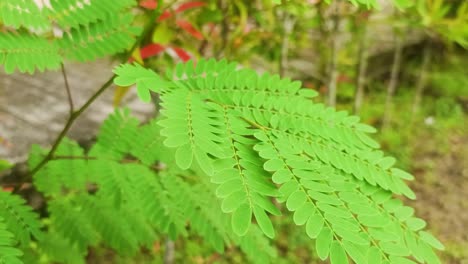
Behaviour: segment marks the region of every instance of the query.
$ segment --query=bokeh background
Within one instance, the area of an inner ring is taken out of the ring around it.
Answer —
[[[303,87],[316,90],[321,94],[315,101],[359,115],[362,121],[378,128],[375,138],[380,142],[384,151],[397,158],[399,166],[414,174],[416,178],[411,184],[417,195],[417,201],[406,201],[416,208],[416,214],[427,220],[429,227],[446,246],[443,256],[444,263],[468,263],[468,2],[464,0],[415,0],[415,5],[406,9],[405,1],[400,1],[402,6],[395,6],[386,1],[373,8],[357,7],[345,1],[335,1],[330,5],[318,0],[301,1],[297,0],[283,1],[282,6],[267,0],[243,0],[169,1],[163,3],[167,9],[155,24],[151,38],[133,54],[132,59],[154,69],[162,71],[178,62],[193,58],[224,58],[237,61],[260,72],[267,71],[303,81]],[[61,72],[50,72],[32,74],[7,74],[0,70],[0,164],[20,164],[26,160],[31,143],[50,144],[62,128],[68,114],[68,106]],[[143,120],[154,114],[155,106],[139,102],[134,90],[123,87],[112,87],[84,113],[70,131],[69,136],[85,145],[92,142],[102,120],[118,106],[127,106]],[[110,76],[118,56],[85,64],[65,63],[75,104],[80,105]],[[301,230],[289,227],[287,220],[276,219],[276,224],[283,227],[276,241],[280,254],[277,263],[315,263],[313,245]],[[176,263],[245,263],[242,255],[234,249],[228,250],[225,256],[210,253],[198,238],[176,241]],[[152,255],[159,254],[163,245],[156,244],[153,251],[131,260],[118,258],[105,250],[93,252],[89,262],[100,263],[147,263]],[[155,8],[155,1],[140,1],[141,8],[150,10]]]

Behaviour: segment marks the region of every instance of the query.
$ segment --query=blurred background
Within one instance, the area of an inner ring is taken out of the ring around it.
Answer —
[[[435,0],[395,1],[396,5],[384,0],[372,8],[358,7],[346,1],[333,1],[330,5],[321,0],[289,1],[257,0],[241,0],[171,1],[165,0],[162,14],[154,25],[151,36],[133,55],[131,59],[161,72],[178,62],[201,57],[233,60],[261,72],[266,71],[302,81],[304,87],[316,90],[321,94],[315,101],[359,115],[362,121],[379,129],[375,135],[385,152],[397,158],[398,166],[414,174],[417,179],[410,184],[417,195],[417,201],[406,201],[416,208],[417,215],[427,220],[429,227],[446,246],[443,256],[444,263],[468,263],[468,24],[468,2],[464,0]],[[50,144],[62,128],[68,114],[68,106],[61,72],[7,75],[0,69],[0,167],[23,162],[32,143]],[[142,119],[153,115],[155,107],[138,101],[135,91],[127,87],[112,87],[76,122],[69,135],[85,144],[92,141],[100,123],[116,106],[127,106]],[[80,105],[111,75],[112,68],[119,57],[102,59],[88,64],[65,63],[75,104]],[[302,230],[288,227],[291,223],[277,218],[277,225],[285,227],[276,242],[280,253],[277,263],[314,263],[313,246]],[[176,263],[244,263],[243,257],[234,249],[227,251],[226,256],[212,255],[198,238],[176,242]],[[124,259],[115,259],[106,252],[96,252],[89,258],[96,263],[129,263]],[[139,1],[142,10],[156,9],[156,1]],[[157,246],[148,255],[158,254],[161,249]],[[136,263],[146,263],[146,256],[142,255]]]

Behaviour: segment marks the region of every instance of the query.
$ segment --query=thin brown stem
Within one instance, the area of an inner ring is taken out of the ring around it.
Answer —
[[[69,105],[69,109],[70,115],[72,115],[74,111],[74,106],[70,88],[66,72],[65,67],[63,63],[61,63],[61,70],[64,81],[65,87],[67,93],[67,97]]]
[[[411,123],[412,123],[419,109],[422,97],[427,80],[431,57],[431,48],[429,43],[426,43],[423,52],[423,59],[422,64],[420,70],[419,77],[418,81],[416,85],[416,92],[414,98],[413,106],[412,108]]]
[[[354,108],[354,114],[359,114],[364,98],[364,87],[367,80],[366,76],[367,72],[368,58],[367,35],[367,19],[362,26],[362,31],[360,32],[359,53],[359,60],[357,68],[358,76],[356,82],[356,88]]]
[[[395,47],[392,66],[390,79],[389,83],[387,87],[387,92],[385,104],[384,109],[384,115],[382,123],[382,129],[385,130],[388,128],[391,122],[391,117],[393,109],[393,97],[396,91],[399,80],[399,75],[402,63],[403,44],[405,39],[406,31],[403,36],[395,36]]]
[[[328,75],[329,80],[328,81],[328,105],[334,107],[336,104],[337,85],[338,71],[338,62],[339,40],[339,36],[338,36],[340,24],[339,7],[339,2],[335,0],[333,9],[334,9],[332,17],[333,23],[333,27],[331,31],[330,37],[332,38],[332,44]]]
[[[121,159],[116,159],[106,158],[91,156],[75,156],[59,155],[55,155],[50,159],[53,160],[102,160],[111,161],[123,164],[127,164],[131,163],[146,166],[151,169],[156,171],[160,171],[164,169],[160,164],[156,164],[149,166],[143,164],[140,160],[136,159],[127,158]]]
[[[75,121],[108,87],[110,87],[113,81],[116,76],[112,75],[80,108],[76,111],[71,112],[69,117],[66,122],[64,127],[54,142],[50,150],[44,158],[34,168],[31,172],[30,175],[31,178],[49,161],[53,158],[53,156],[61,142],[68,132]],[[127,54],[125,62],[131,56],[133,52],[146,37],[151,31],[154,22],[161,12],[160,5],[161,7],[161,1],[158,1],[158,8],[153,12],[151,17],[142,34],[138,38],[130,50]],[[18,188],[15,188],[14,192],[17,192],[21,186],[18,186]],[[68,83],[66,81],[67,91],[69,91]]]
[[[82,156],[64,155],[55,155],[50,159],[53,160],[104,160],[117,162],[122,163],[136,163],[140,164],[141,163],[139,160],[135,159],[117,159],[107,158],[103,158],[92,156]]]
[[[175,259],[175,244],[168,236],[166,239],[165,246],[165,251],[163,264],[173,264]]]
[[[281,57],[279,63],[279,75],[284,76],[288,63],[289,43],[289,39],[293,29],[296,22],[296,21],[295,17],[285,11],[283,11],[283,13],[277,16],[282,17],[283,23],[283,30],[284,30],[281,48]]]
[[[54,142],[51,149],[48,153],[42,160],[31,172],[31,177],[35,175],[49,160],[51,160],[56,150],[63,139],[64,138],[74,122],[95,100],[112,84],[115,77],[114,74],[107,82],[103,84],[99,90],[91,97],[86,101],[84,105],[70,115],[64,127]]]
[[[221,23],[221,40],[222,40],[220,48],[215,52],[215,58],[220,58],[220,57],[225,50],[228,44],[229,32],[229,15],[228,17],[229,11],[229,6],[224,0],[220,0],[216,3],[220,9],[224,13],[224,17]]]

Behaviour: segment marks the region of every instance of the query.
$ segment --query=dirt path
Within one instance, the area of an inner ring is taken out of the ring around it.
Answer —
[[[461,264],[468,264],[468,149],[468,134],[462,133],[450,136],[448,150],[442,153],[435,144],[427,144],[432,141],[419,140],[420,146],[415,146],[418,151],[413,160],[418,161],[414,169],[416,180],[412,185],[413,190],[417,193],[417,200],[409,203],[415,207],[418,215],[426,220],[430,229],[434,231],[448,249],[443,253],[446,263]]]

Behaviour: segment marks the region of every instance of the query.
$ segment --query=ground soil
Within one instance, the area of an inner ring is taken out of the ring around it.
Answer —
[[[468,147],[468,136],[467,131],[450,136],[447,141],[448,145],[444,151],[440,151],[442,146],[431,144],[431,140],[419,140],[413,160],[418,162],[413,167],[413,172],[416,177],[416,181],[412,183],[412,189],[417,193],[417,200],[408,203],[416,208],[417,214],[428,222],[428,226],[445,245],[448,248],[442,254],[444,260],[443,263],[458,264],[468,264]]]

